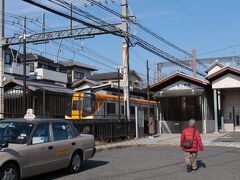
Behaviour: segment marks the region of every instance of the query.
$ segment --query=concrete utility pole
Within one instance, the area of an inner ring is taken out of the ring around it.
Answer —
[[[150,107],[149,102],[150,104],[149,99],[150,101],[149,92],[150,94],[149,89],[149,68],[148,59],[147,61],[147,65],[146,63],[147,69],[147,92],[148,106],[148,115],[147,113],[148,117],[149,120],[150,114]]]
[[[0,48],[0,119],[3,119],[4,117],[4,85],[3,87],[4,68],[3,47],[3,43],[1,40]],[[4,0],[0,0],[0,19],[1,21],[0,34],[1,39],[2,41],[4,37]]]
[[[124,31],[126,32],[123,38],[123,72],[124,90],[124,109],[125,115],[128,121],[130,121],[130,104],[129,87],[129,46],[128,29],[128,5],[127,0],[122,0],[122,5],[121,3],[122,9],[122,26]]]
[[[26,98],[26,15],[24,18],[23,34],[23,107],[24,113],[25,113],[27,109]]]

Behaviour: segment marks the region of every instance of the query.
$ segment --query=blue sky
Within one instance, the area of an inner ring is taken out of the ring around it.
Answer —
[[[238,23],[240,15],[239,6],[240,8],[240,0],[203,0],[199,1],[193,0],[128,0],[130,9],[130,14],[135,16],[137,21],[150,29],[154,32],[172,43],[185,50],[191,52],[192,48],[196,48],[198,58],[238,55],[240,54],[240,26]],[[45,45],[29,45],[28,47],[39,51],[46,51],[45,55],[57,60],[66,59],[74,59],[86,64],[89,64],[98,68],[100,72],[113,71],[116,66],[122,64],[122,48],[121,50],[122,39],[111,35],[102,35],[91,39],[70,41],[58,41],[54,43],[49,43]],[[145,80],[146,76],[146,60],[149,60],[150,68],[150,78],[153,82],[155,74],[155,67],[158,62],[166,61],[136,46],[130,48],[130,68],[136,70]],[[6,0],[6,11],[15,15],[39,17],[39,23],[42,10],[24,2],[19,0]],[[180,59],[188,59],[187,56],[165,45],[161,42],[153,38],[134,26],[130,26],[131,32],[157,47]],[[96,7],[87,4],[87,7],[84,6],[84,0],[74,0],[73,3],[77,3],[82,9],[91,13],[98,17],[102,18],[106,21],[111,23],[120,21],[116,17]],[[68,22],[62,18],[52,14],[46,13],[46,24],[53,29],[62,29],[68,27]],[[101,59],[97,57],[87,58],[79,54],[86,54],[84,46],[105,57]],[[121,0],[115,0],[113,4],[111,0],[107,0],[108,4],[102,3],[115,11],[121,12],[120,5]],[[163,70],[166,75],[180,68],[169,68]],[[41,28],[29,23],[29,28],[39,32]],[[8,37],[13,33],[10,29],[15,29],[13,25],[6,33]],[[63,45],[73,49],[73,53],[62,46]],[[56,58],[56,56],[59,49],[61,50]],[[82,26],[81,25],[74,23],[78,26]],[[9,28],[10,25],[5,25]],[[34,33],[29,31],[29,34]],[[18,31],[21,30],[19,26]]]

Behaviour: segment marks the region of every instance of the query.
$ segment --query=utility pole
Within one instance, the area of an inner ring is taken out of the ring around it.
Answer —
[[[3,43],[1,40],[0,48],[0,119],[3,119],[4,117],[4,88],[3,84],[4,74],[4,61],[3,54],[4,56],[3,51]],[[4,0],[0,0],[0,19],[1,21],[0,34],[1,39],[2,41],[4,37]]]
[[[42,13],[42,33],[45,33],[45,13]]]
[[[121,109],[120,96],[120,68],[118,65],[118,118],[119,122],[121,118]]]
[[[123,39],[123,72],[124,90],[124,108],[125,116],[127,121],[130,121],[130,104],[129,87],[129,45],[128,28],[128,5],[127,0],[122,0],[122,5],[121,3],[122,9],[122,25],[123,29],[125,32]]]
[[[149,93],[149,70],[148,59],[147,62],[147,92],[148,106],[148,120],[150,116],[150,107],[149,102],[150,104],[149,100],[150,102]]]
[[[23,36],[23,108],[25,114],[27,108],[26,107],[26,15],[24,18]]]
[[[70,23],[70,30],[74,29],[73,28],[73,22],[72,18],[73,14],[73,8],[72,10],[73,6],[71,2],[70,13],[70,18],[71,16]]]

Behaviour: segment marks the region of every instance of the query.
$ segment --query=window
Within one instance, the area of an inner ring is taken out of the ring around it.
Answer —
[[[93,98],[91,97],[84,97],[83,102],[83,115],[89,115],[94,112],[95,102]]]
[[[75,77],[73,78],[78,79],[83,79],[84,77],[84,73],[80,72],[75,72],[74,75],[75,73]]]
[[[73,100],[72,106],[72,110],[80,110],[81,104],[81,100],[75,100],[74,102]]]
[[[131,106],[130,109],[130,113],[131,115],[135,115],[135,106]]]
[[[73,138],[73,136],[70,125],[68,123],[60,122],[53,122],[52,124],[53,132],[54,140],[56,141],[60,140],[64,140]]]
[[[36,67],[41,68],[43,67],[43,64],[42,63],[38,63],[38,66]]]
[[[32,138],[32,144],[39,144],[49,142],[50,138],[49,137],[49,123],[40,123],[37,127]]]
[[[121,114],[124,114],[124,107],[125,106],[121,105]]]
[[[52,66],[49,66],[49,64],[46,68],[46,69],[54,71],[56,71],[56,67]]]
[[[34,63],[29,63],[28,66],[29,64],[30,72],[34,72]]]
[[[1,122],[0,125],[0,137],[8,139],[9,143],[21,144],[25,144],[27,141],[29,137],[33,127],[33,124],[20,122]]]
[[[48,69],[49,70],[56,71],[56,67],[52,66],[46,64],[38,63],[38,68]]]
[[[4,60],[5,64],[11,64],[11,55],[6,53],[5,55],[5,59]]]
[[[107,106],[107,114],[116,114],[116,107],[115,103],[109,103],[108,101]]]

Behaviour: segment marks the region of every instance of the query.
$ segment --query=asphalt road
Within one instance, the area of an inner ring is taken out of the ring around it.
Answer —
[[[234,132],[236,133],[229,133],[224,136],[221,137],[214,141],[217,142],[240,142],[240,133],[238,132]]]
[[[85,162],[82,172],[72,175],[63,170],[54,172],[31,178],[31,180],[48,180],[52,179],[67,180],[131,180],[135,179],[140,180],[188,180],[192,179],[197,180],[228,180],[226,179],[236,180],[240,180],[240,149],[223,147],[206,147],[203,153],[199,153],[198,163],[200,167],[199,167],[198,171],[194,171],[190,173],[186,172],[183,153],[175,146],[160,146],[158,147],[135,147],[115,149],[99,152],[92,159]]]

